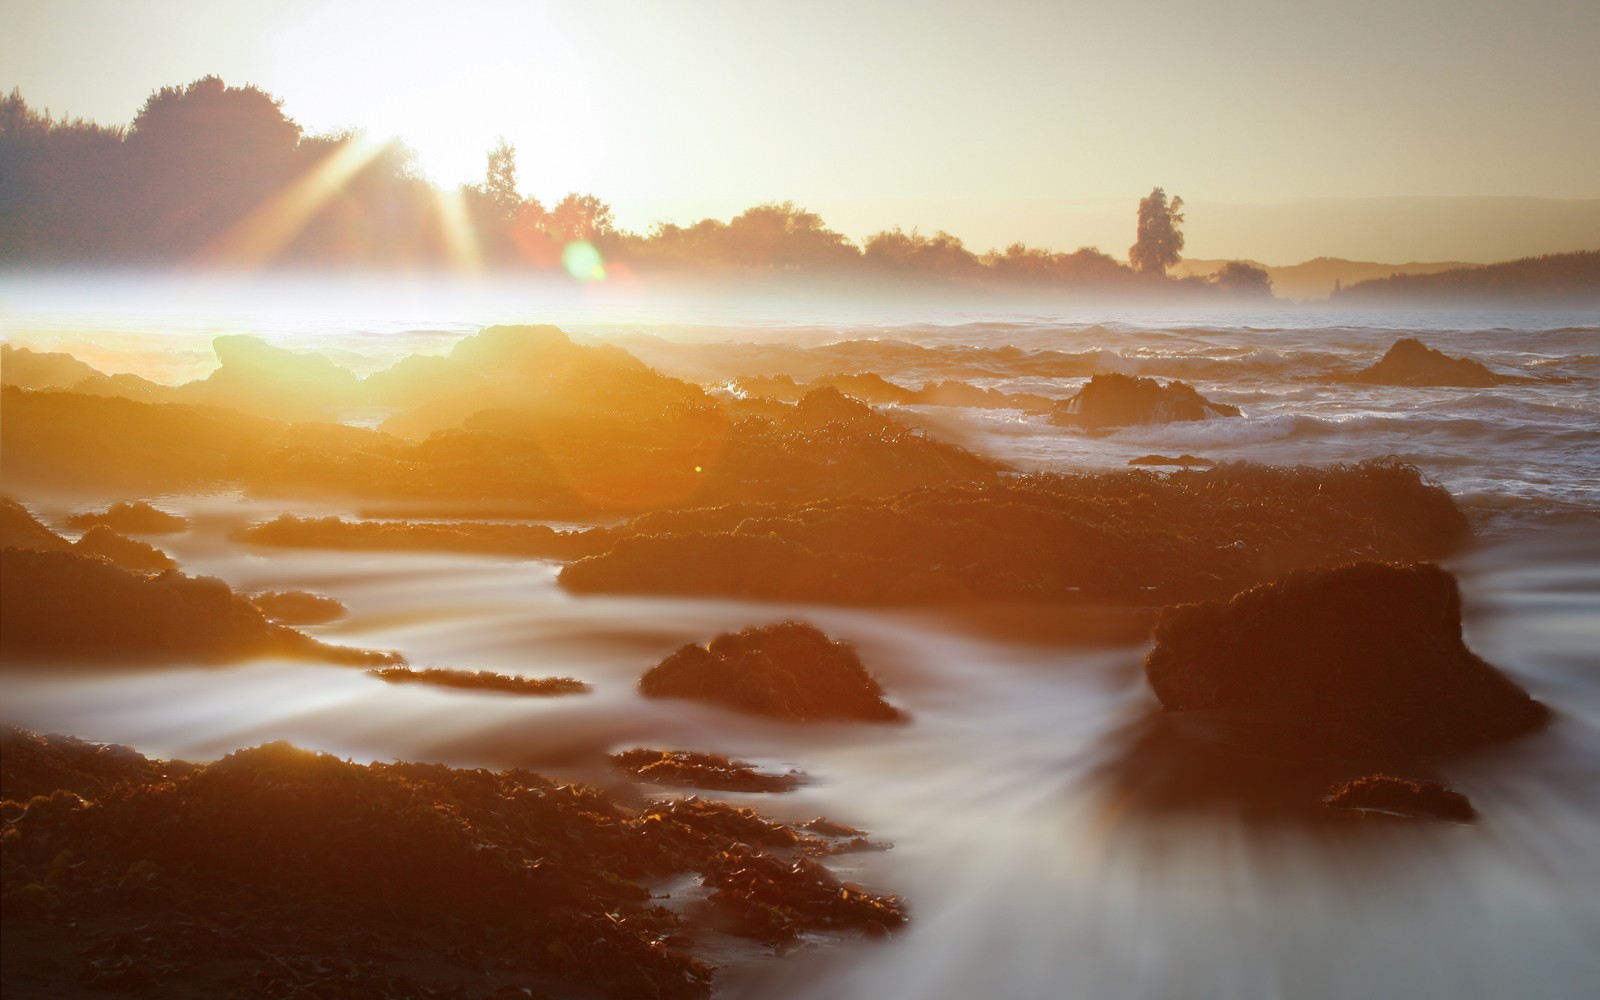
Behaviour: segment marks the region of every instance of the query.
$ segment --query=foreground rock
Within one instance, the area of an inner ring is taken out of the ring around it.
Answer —
[[[354,664],[396,663],[396,654],[328,645],[267,619],[247,599],[216,578],[190,577],[171,569],[151,578],[123,570],[101,559],[63,551],[40,551],[9,548],[0,553],[0,586],[6,598],[0,604],[0,659],[15,659],[109,663],[184,660],[223,662],[256,656],[277,655]]]
[[[5,809],[4,915],[7,995],[72,995],[86,989],[161,989],[162,995],[471,997],[540,995],[680,998],[704,996],[712,972],[689,953],[697,926],[653,898],[642,882],[700,875],[717,925],[763,942],[786,942],[816,931],[878,934],[905,921],[900,901],[842,885],[827,869],[803,856],[805,838],[746,809],[698,800],[627,808],[586,787],[557,784],[529,771],[458,770],[432,764],[354,764],[279,743],[236,752],[210,765],[170,766],[124,750],[107,755],[105,768],[76,741],[66,741],[61,756],[81,766],[65,770],[52,795],[24,796],[51,783],[41,768]],[[61,740],[23,735],[31,749],[47,754]],[[6,743],[7,797],[11,797],[12,742]]]
[[[129,502],[117,502],[101,513],[89,512],[67,518],[67,526],[86,530],[98,525],[123,534],[174,534],[186,531],[190,525],[186,518],[160,510],[143,501]]]
[[[1141,424],[1193,421],[1241,415],[1239,409],[1230,405],[1211,402],[1186,383],[1174,380],[1164,384],[1153,378],[1138,377],[1117,373],[1095,374],[1078,393],[1058,404],[1052,413],[1052,423],[1094,430]]]
[[[611,550],[564,566],[559,583],[573,592],[682,594],[855,605],[1083,602],[1152,606],[1226,596],[1295,569],[1375,557],[1410,561],[1443,558],[1467,535],[1466,520],[1443,489],[1426,483],[1414,467],[1378,460],[1353,466],[1282,468],[1238,464],[1164,474],[1135,470],[1087,475],[1032,475],[996,483],[915,490],[886,501],[860,498],[803,504],[743,504],[647,514],[616,532]]]
[[[1394,343],[1379,361],[1350,378],[1355,382],[1401,386],[1445,386],[1484,387],[1520,380],[1497,375],[1480,363],[1471,359],[1450,357],[1411,338],[1401,338]]]
[[[646,696],[695,698],[759,714],[794,720],[848,719],[895,722],[902,715],[882,699],[883,692],[849,644],[832,640],[813,626],[793,621],[719,635],[708,646],[686,645],[643,675],[638,686]]]
[[[1546,722],[1548,709],[1466,648],[1461,637],[1459,592],[1452,576],[1434,565],[1359,563],[1328,570],[1297,572],[1228,600],[1167,608],[1159,620],[1144,672],[1166,711],[1209,713],[1224,717],[1241,740],[1277,751],[1381,761],[1406,760],[1464,749],[1528,733]]]
[[[609,756],[613,765],[638,779],[660,784],[729,791],[754,792],[782,792],[789,791],[801,784],[802,776],[794,770],[784,774],[770,774],[757,771],[752,764],[718,754],[636,748]]]
[[[1473,820],[1477,814],[1467,797],[1437,781],[1408,779],[1379,774],[1374,774],[1338,785],[1324,800],[1329,807],[1363,814],[1376,813],[1407,818],[1429,818],[1465,822]]]
[[[122,569],[138,573],[163,571],[177,568],[176,562],[160,550],[146,543],[125,537],[102,525],[96,525],[89,528],[72,547],[73,551],[81,555],[101,558]]]

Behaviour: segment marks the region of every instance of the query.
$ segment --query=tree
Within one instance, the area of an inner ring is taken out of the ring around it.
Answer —
[[[568,194],[549,211],[547,223],[554,238],[565,240],[590,240],[611,235],[614,231],[614,222],[611,207],[594,195],[573,192]]]
[[[509,221],[516,215],[521,203],[521,197],[517,190],[516,149],[502,135],[487,155],[486,172],[482,191],[501,221]]]
[[[1271,289],[1271,278],[1266,270],[1242,261],[1231,261],[1224,264],[1211,279],[1220,291],[1233,296],[1270,298],[1272,294]]]
[[[1139,203],[1136,241],[1129,249],[1130,263],[1136,271],[1164,276],[1166,271],[1180,260],[1180,253],[1184,246],[1184,237],[1178,227],[1184,221],[1182,197],[1175,197],[1169,202],[1163,188],[1157,187]]]

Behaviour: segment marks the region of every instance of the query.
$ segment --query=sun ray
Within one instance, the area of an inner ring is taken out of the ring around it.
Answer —
[[[483,255],[481,246],[469,218],[465,198],[461,188],[447,189],[440,187],[435,189],[436,201],[445,253],[452,268],[459,272],[475,273],[483,270]]]
[[[370,163],[394,145],[394,140],[356,136],[346,141],[295,182],[257,207],[194,257],[191,262],[223,268],[251,268],[267,265],[302,232],[322,207]]]

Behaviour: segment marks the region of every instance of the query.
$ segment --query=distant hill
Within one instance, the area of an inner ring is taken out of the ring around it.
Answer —
[[[1429,274],[1398,274],[1345,286],[1332,298],[1340,305],[1386,304],[1400,302],[1465,304],[1500,303],[1523,305],[1600,305],[1600,250],[1546,255],[1488,265],[1457,268]]]
[[[1394,264],[1351,260],[1328,257],[1319,257],[1295,265],[1271,266],[1251,260],[1244,261],[1266,271],[1272,280],[1273,294],[1280,298],[1302,301],[1330,298],[1336,288],[1393,275],[1423,275],[1478,266],[1465,262],[1453,261]],[[1169,273],[1175,277],[1210,276],[1229,261],[1223,260],[1187,259],[1179,262]]]

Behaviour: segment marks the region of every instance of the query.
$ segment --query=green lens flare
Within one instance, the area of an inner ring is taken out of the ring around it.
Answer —
[[[561,256],[562,265],[573,278],[580,281],[596,281],[605,279],[604,259],[598,249],[588,242],[579,240],[568,243],[563,249]]]

